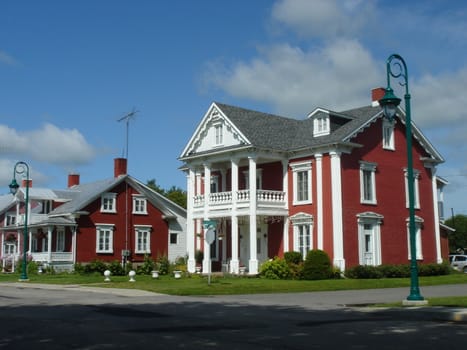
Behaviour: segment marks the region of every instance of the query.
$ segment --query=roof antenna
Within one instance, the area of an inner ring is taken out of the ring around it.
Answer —
[[[129,134],[129,121],[135,117],[135,114],[139,112],[133,106],[133,110],[117,120],[118,122],[125,121],[126,121],[126,153],[125,157],[128,161],[128,154]]]

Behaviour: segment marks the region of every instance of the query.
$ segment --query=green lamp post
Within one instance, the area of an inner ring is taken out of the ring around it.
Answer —
[[[409,206],[409,223],[410,261],[410,293],[406,300],[411,301],[420,301],[424,300],[423,296],[420,294],[418,276],[418,270],[416,254],[415,212],[414,205],[415,200],[414,191],[413,159],[412,158],[412,126],[411,121],[410,98],[408,83],[408,73],[406,64],[403,58],[397,54],[392,54],[387,60],[387,86],[384,97],[378,101],[383,110],[384,116],[391,121],[395,116],[397,106],[401,103],[401,99],[394,95],[393,90],[390,85],[390,78],[392,77],[396,79],[400,78],[404,79],[398,83],[402,86],[405,86],[405,93],[404,98],[405,102],[406,122],[407,165],[407,178]]]
[[[24,162],[20,161],[15,164],[13,173],[13,177],[12,181],[9,186],[11,192],[14,196],[17,192],[19,186],[16,180],[16,174],[26,174],[26,178],[25,207],[24,225],[23,236],[23,255],[22,270],[20,278],[20,281],[28,281],[27,268],[27,254],[28,224],[28,212],[29,190],[29,166]]]

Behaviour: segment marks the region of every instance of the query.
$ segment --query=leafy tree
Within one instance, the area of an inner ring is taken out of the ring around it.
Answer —
[[[450,233],[449,238],[449,246],[451,252],[456,252],[457,249],[467,249],[467,215],[459,214],[445,220],[445,224],[455,229],[455,232]]]
[[[150,179],[152,180],[148,180],[146,185],[149,187],[162,195],[180,206],[186,209],[187,207],[187,192],[182,189],[178,187],[174,186],[167,190],[164,189],[156,183],[155,179]]]

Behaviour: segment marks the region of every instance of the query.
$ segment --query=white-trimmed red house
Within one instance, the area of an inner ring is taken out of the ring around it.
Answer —
[[[44,265],[53,266],[55,270],[71,270],[76,262],[87,263],[96,259],[109,262],[117,260],[123,262],[128,260],[134,263],[143,262],[145,254],[154,258],[164,255],[172,261],[186,255],[186,210],[127,174],[127,159],[118,158],[114,160],[114,177],[81,185],[79,174],[70,174],[68,178],[68,188],[63,190],[54,190],[34,187],[30,180],[29,197],[28,234],[27,251],[31,259]],[[7,264],[22,257],[23,247],[24,207],[25,186],[24,181],[16,196],[8,195],[0,196],[0,239],[3,265]]]
[[[384,94],[384,88],[372,90],[372,105],[340,112],[319,108],[310,113],[305,120],[297,120],[218,103],[212,103],[179,158],[185,164],[182,168],[187,174],[187,229],[188,271],[195,271],[195,251],[209,248],[203,237],[203,222],[216,222],[217,239],[210,247],[215,269],[225,268],[236,274],[244,264],[249,274],[257,274],[263,261],[288,251],[300,251],[305,255],[309,249],[323,249],[329,254],[335,266],[341,269],[359,264],[408,263],[410,254],[408,246],[408,208],[406,190],[407,151],[406,147],[404,110],[399,109],[396,121],[390,122],[385,119],[377,102]],[[448,255],[446,228],[440,220],[439,203],[442,187],[447,183],[436,176],[437,165],[443,162],[443,158],[417,127],[413,125],[413,150],[416,203],[417,258],[422,262],[442,262]],[[208,260],[205,256],[203,268],[208,269]]]

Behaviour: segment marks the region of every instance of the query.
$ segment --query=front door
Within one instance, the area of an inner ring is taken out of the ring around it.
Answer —
[[[267,224],[259,224],[257,227],[256,241],[257,249],[256,255],[257,257],[259,267],[262,263],[268,259],[268,249],[267,228]],[[250,240],[249,225],[248,224],[244,225],[239,225],[240,231],[240,266],[249,266],[250,252]]]

